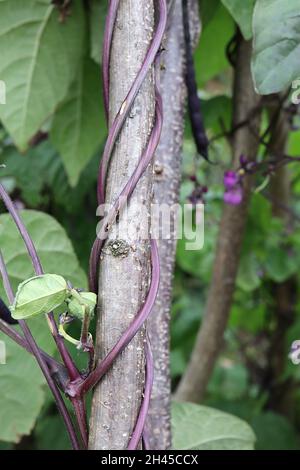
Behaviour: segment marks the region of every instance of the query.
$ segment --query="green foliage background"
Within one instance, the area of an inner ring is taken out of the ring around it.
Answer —
[[[77,286],[85,287],[89,253],[95,234],[96,188],[97,170],[106,133],[101,87],[101,50],[107,1],[101,0],[72,0],[69,14],[63,21],[62,14],[49,0],[0,0],[0,77],[7,85],[6,105],[0,104],[0,162],[7,165],[1,172],[1,181],[22,210],[22,216],[36,243],[46,271],[64,275]],[[222,351],[208,388],[204,406],[173,404],[174,447],[189,449],[253,448],[255,438],[249,424],[256,434],[256,449],[300,449],[300,369],[289,362],[288,355],[291,342],[300,336],[300,305],[298,301],[290,326],[283,333],[283,373],[267,381],[277,323],[272,283],[281,283],[291,278],[295,279],[295,292],[299,290],[300,239],[299,220],[300,167],[298,162],[291,164],[293,231],[287,234],[282,221],[273,216],[270,201],[262,194],[253,194],[233,305]],[[257,92],[267,94],[282,91],[300,76],[300,16],[295,14],[299,1],[293,0],[200,0],[203,29],[200,43],[195,53],[197,81],[203,102],[204,119],[210,138],[218,135],[224,127],[230,128],[232,109],[232,71],[226,55],[226,47],[239,26],[245,38],[254,44],[252,70]],[[183,153],[183,180],[181,190],[181,203],[185,202],[194,187],[189,177],[196,172],[199,180],[210,188],[206,198],[204,248],[198,252],[185,252],[183,239],[178,244],[172,311],[172,380],[175,387],[187,365],[199,326],[210,281],[219,221],[223,204],[223,172],[230,167],[231,154],[226,138],[216,140],[211,148],[211,159],[218,162],[218,167],[195,161],[194,142],[187,122]],[[69,445],[60,420],[34,360],[7,339],[7,366],[0,366],[0,449],[67,449]],[[0,243],[14,287],[32,274],[32,268],[12,223],[1,205],[0,226]],[[32,326],[42,347],[53,353],[53,344],[40,320],[31,320]],[[290,132],[288,153],[295,156],[300,156],[300,131]],[[287,397],[284,402],[275,395],[279,390]],[[258,176],[257,187],[262,182]]]

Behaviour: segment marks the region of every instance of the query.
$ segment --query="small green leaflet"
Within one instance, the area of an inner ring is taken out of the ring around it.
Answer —
[[[21,283],[18,288],[13,306],[11,307],[12,317],[17,320],[25,319],[29,317],[41,314],[47,314],[62,304],[67,298],[69,294],[69,291],[67,283],[63,277],[55,274],[45,274],[43,275],[33,277]]]
[[[68,303],[68,311],[70,315],[75,317],[81,320],[83,319],[85,313],[87,313],[92,319],[97,301],[97,295],[91,292],[83,292],[77,293],[76,291],[76,295],[77,296],[73,295]],[[71,294],[74,293],[72,289]]]
[[[65,302],[69,314],[81,320],[83,320],[85,314],[92,318],[97,301],[97,295],[91,292],[80,292],[68,286],[67,282],[62,276],[54,274],[45,274],[33,277],[21,283],[18,288],[14,303],[11,307],[12,317],[17,320],[25,319],[34,316],[51,312]]]

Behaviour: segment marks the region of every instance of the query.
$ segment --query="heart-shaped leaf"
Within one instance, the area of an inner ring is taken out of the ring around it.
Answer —
[[[76,74],[82,55],[84,39],[84,15],[81,0],[72,1],[70,16],[62,23],[59,19],[59,12],[51,0],[1,0],[0,5],[0,77],[6,86],[6,104],[0,106],[0,118],[20,150],[25,150],[31,138],[40,128],[43,123],[55,110],[57,106],[64,98]]]
[[[13,306],[11,307],[12,317],[18,320],[50,312],[60,306],[66,299],[68,295],[68,287],[67,283],[63,277],[55,274],[46,274],[33,277],[21,283],[18,288]]]
[[[103,109],[101,88],[102,89],[100,68],[90,59],[85,59],[81,65],[80,70],[67,95],[61,106],[57,111],[54,117],[51,133],[51,140],[54,146],[59,152],[63,161],[71,186],[75,186],[78,182],[79,177],[82,171],[93,156],[99,147],[106,135],[106,124]]]
[[[253,22],[254,46],[252,67],[252,71],[256,88],[260,94],[266,94],[277,93],[290,86],[295,79],[299,78],[300,74],[300,25],[299,0],[257,0],[254,11]]]
[[[252,35],[252,19],[255,2],[257,0],[222,0],[222,2],[228,10],[235,20],[239,26],[245,39],[247,40],[251,39]]]
[[[251,450],[254,448],[255,436],[252,430],[247,423],[238,418],[218,410],[190,403],[178,403],[174,402],[172,408],[173,447],[178,450]]]
[[[30,433],[39,414],[45,398],[44,393],[44,380],[34,358],[17,345],[7,338],[4,334],[0,333],[0,340],[6,344],[6,365],[0,365],[0,391],[1,395],[0,418],[0,441],[17,442],[25,435]],[[87,280],[81,268],[65,231],[53,217],[37,211],[23,210],[20,214],[33,240],[41,259],[43,267],[46,272],[55,272],[79,287],[86,288]],[[9,214],[1,214],[0,219],[0,244],[14,291],[23,280],[32,277],[34,273],[32,265],[23,242]],[[51,355],[55,349],[55,344],[43,317],[28,319],[28,324],[39,345]],[[0,296],[6,299],[2,283],[0,281]]]

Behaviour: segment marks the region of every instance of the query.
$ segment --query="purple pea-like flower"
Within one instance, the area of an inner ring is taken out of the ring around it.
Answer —
[[[227,191],[228,190],[234,188],[238,183],[239,182],[239,178],[235,171],[226,171],[224,175],[224,185]]]
[[[237,205],[241,203],[243,196],[242,183],[240,175],[237,174],[237,172],[231,170],[225,172],[224,177],[224,183],[225,189],[224,198],[224,202],[231,205]]]
[[[224,194],[224,202],[231,205],[239,205],[242,201],[243,197],[243,193],[242,188],[240,184],[237,185],[237,186],[230,189],[227,189]]]

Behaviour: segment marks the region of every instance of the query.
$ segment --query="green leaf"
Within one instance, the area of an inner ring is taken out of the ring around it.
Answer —
[[[179,450],[252,450],[254,446],[255,438],[254,434],[249,425],[240,419],[223,412],[210,408],[190,403],[178,403],[174,402],[172,408],[173,448]]]
[[[37,439],[36,445],[38,450],[71,450],[70,446],[70,442],[66,432],[62,424],[60,416],[56,415],[52,416],[43,416],[39,421],[34,432],[34,434]]]
[[[0,442],[0,451],[7,450],[13,450],[13,444],[11,443]]]
[[[260,286],[261,282],[259,275],[260,267],[256,258],[254,255],[248,252],[242,257],[239,268],[237,280],[237,286],[245,291],[250,292],[254,290]]]
[[[97,295],[92,292],[81,292],[76,294],[81,297],[80,299],[76,297],[72,297],[70,301],[68,301],[68,312],[72,315],[80,319],[83,319],[86,309],[90,317],[93,317],[95,308],[97,303]]]
[[[298,271],[298,267],[299,265],[297,257],[289,255],[285,249],[280,249],[280,247],[268,247],[265,265],[266,270],[270,278],[274,281],[280,283],[286,280]]]
[[[45,272],[54,272],[68,280],[74,285],[82,288],[86,288],[87,282],[86,277],[79,265],[72,246],[64,230],[54,218],[42,212],[27,210],[22,210],[20,214],[35,244]],[[30,278],[35,274],[24,244],[9,214],[2,214],[0,217],[0,244],[12,284],[15,291],[20,283]],[[0,292],[2,295],[3,290],[0,285]]]
[[[256,450],[295,450],[299,449],[299,443],[296,429],[293,426],[286,418],[277,414],[270,412],[266,412],[254,418],[251,423],[256,434],[257,438]]]
[[[256,90],[261,94],[267,94],[276,93],[290,86],[294,80],[300,76],[300,63],[299,59],[300,49],[300,25],[299,0],[257,0],[254,11],[253,22],[254,45],[252,69]]]
[[[74,186],[77,184],[80,174],[92,157],[102,142],[106,134],[106,128],[102,98],[102,89],[100,68],[90,59],[87,59],[83,62],[75,82],[70,89],[65,101],[57,112],[54,117],[51,133],[51,139],[54,146],[60,153],[71,185]]]
[[[23,201],[31,208],[52,207],[54,203],[56,208],[64,208],[67,213],[77,214],[80,212],[84,220],[83,209],[85,206],[87,197],[91,192],[91,187],[97,182],[97,172],[99,165],[99,155],[95,154],[93,158],[82,173],[78,184],[75,188],[71,188],[68,183],[67,176],[61,158],[55,150],[49,140],[47,140],[34,147],[29,149],[25,155],[21,155],[14,147],[10,146],[0,155],[1,161],[7,166],[1,170],[0,178],[4,177],[13,182],[13,189],[17,189],[18,193]],[[89,245],[93,242],[92,238],[87,240],[83,239],[80,246]],[[85,214],[84,227],[87,226],[88,215]],[[80,223],[78,227],[83,226]],[[66,223],[66,216],[64,220]]]
[[[248,40],[252,38],[252,21],[254,6],[256,0],[221,0],[224,5],[228,10],[236,22],[238,24],[245,39]]]
[[[103,40],[105,25],[105,21],[107,10],[107,4],[101,0],[90,0],[89,20],[90,24],[90,53],[91,57],[96,63],[101,64],[102,60],[102,52]]]
[[[46,314],[58,308],[66,299],[68,295],[68,286],[66,280],[61,276],[53,274],[43,274],[45,275],[36,276],[26,280],[19,285],[12,308],[11,306],[12,317],[18,320],[42,314]]]
[[[81,0],[72,1],[71,14],[64,23],[59,22],[59,13],[50,0],[1,0],[0,5],[0,57],[0,76],[6,85],[6,105],[0,106],[0,118],[17,145],[22,150],[26,149],[31,138],[40,128],[47,118],[53,113],[57,106],[65,97],[70,85],[74,79],[83,50],[84,24],[84,14]]]
[[[237,328],[249,332],[256,334],[263,329],[268,313],[268,309],[265,303],[261,302],[261,299],[257,296],[249,296],[249,291],[240,289],[236,291],[235,296],[234,302],[231,308],[229,324],[229,328]]]
[[[229,401],[241,399],[248,392],[249,386],[248,370],[241,364],[236,363],[226,358],[223,363],[222,359],[218,364],[213,372],[208,388],[208,393],[215,398],[219,397]]]
[[[224,128],[230,128],[231,123],[232,119],[232,100],[227,96],[223,95],[219,95],[211,98],[202,100],[202,111],[205,127],[207,129],[212,130],[214,134],[221,134],[224,130]]]
[[[202,33],[199,44],[195,52],[195,62],[196,76],[198,85],[203,86],[207,80],[211,79],[225,70],[229,66],[225,51],[226,50],[226,46],[234,33],[234,23],[232,18],[221,3],[216,13]]]
[[[187,273],[200,278],[203,282],[204,279],[205,281],[210,277],[214,258],[214,251],[216,240],[217,230],[217,226],[211,226],[207,228],[205,235],[204,247],[200,250],[187,250],[185,245],[189,242],[184,238],[178,240],[176,258],[177,262],[181,269]]]
[[[171,375],[172,379],[179,377],[183,374],[186,368],[187,362],[184,355],[183,351],[180,349],[176,349],[172,348],[170,356],[171,362],[171,368],[170,366],[171,371]]]
[[[0,333],[0,340],[4,341],[6,345],[6,365],[0,365],[1,402],[0,413],[0,440],[8,442],[19,442],[22,436],[30,434],[35,422],[36,418],[40,412],[44,399],[44,394],[43,387],[44,381],[35,360],[27,353],[12,341]]]
[[[202,26],[203,30],[213,18],[216,13],[220,3],[220,0],[199,0],[199,9]]]

